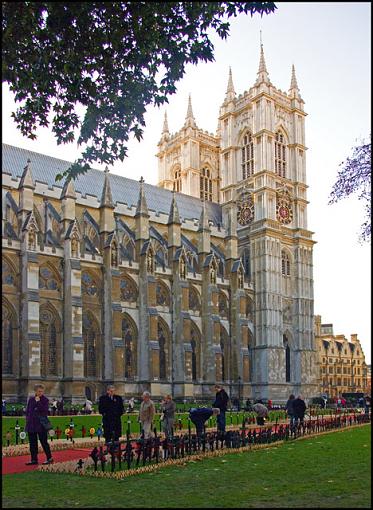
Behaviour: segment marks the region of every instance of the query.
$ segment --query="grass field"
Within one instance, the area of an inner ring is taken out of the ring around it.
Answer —
[[[3,506],[7,508],[46,508],[52,506],[58,508],[282,508],[371,508],[371,457],[370,453],[371,427],[367,426],[336,432],[309,439],[293,441],[270,449],[233,454],[188,464],[184,467],[168,467],[153,473],[138,475],[119,481],[107,479],[82,478],[72,475],[34,472],[16,475],[3,475]]]

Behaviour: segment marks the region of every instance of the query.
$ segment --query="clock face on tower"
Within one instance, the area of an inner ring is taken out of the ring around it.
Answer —
[[[240,200],[237,205],[238,208],[237,213],[237,222],[241,225],[246,225],[252,222],[254,218],[254,205],[251,194],[245,194],[245,196],[242,196]]]
[[[288,224],[292,221],[293,217],[293,215],[292,210],[290,205],[287,201],[281,200],[280,200],[277,205],[277,219],[283,224]]]

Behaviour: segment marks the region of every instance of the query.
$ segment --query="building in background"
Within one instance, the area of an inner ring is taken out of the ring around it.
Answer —
[[[370,395],[371,395],[371,365],[367,365],[367,384],[366,393]]]
[[[55,183],[55,176],[68,168],[71,163],[7,145],[3,145],[3,325],[3,392],[7,399],[25,399],[36,382],[44,382],[47,395],[74,400],[96,399],[107,383],[114,383],[121,394],[136,395],[147,389],[156,397],[170,392],[177,398],[211,398],[215,382],[223,383],[232,397],[268,398],[284,402],[290,393],[301,393],[306,397],[317,395],[316,353],[313,328],[313,233],[308,230],[304,101],[300,95],[293,66],[289,93],[276,88],[270,81],[261,47],[258,75],[252,87],[237,97],[230,72],[215,136],[197,127],[190,99],[184,124],[176,134],[170,134],[166,117],[158,148],[159,186],[153,186],[93,169],[73,182]]]
[[[359,340],[356,334],[352,334],[349,340],[343,335],[334,335],[333,328],[333,324],[322,324],[320,314],[315,317],[315,335],[318,358],[320,393],[328,395],[330,397],[335,397],[344,393],[361,392],[366,393],[368,390],[368,367],[365,362],[365,356]]]

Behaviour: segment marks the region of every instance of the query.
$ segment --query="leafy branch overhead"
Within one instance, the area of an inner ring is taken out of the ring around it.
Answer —
[[[358,193],[358,199],[363,201],[367,218],[361,227],[361,232],[360,236],[362,241],[368,241],[371,236],[371,140],[353,148],[352,156],[340,164],[341,169],[338,173],[337,180],[334,185],[330,194],[329,204],[335,203],[344,198],[354,193]]]
[[[183,77],[187,63],[214,61],[214,47],[209,37],[212,28],[223,40],[229,35],[229,18],[241,13],[262,15],[274,12],[277,6],[271,2],[3,2],[3,82],[7,82],[20,105],[12,115],[23,136],[35,139],[38,126],[51,126],[58,144],[74,142],[76,130],[80,128],[77,144],[85,148],[82,155],[64,175],[74,178],[87,170],[92,162],[111,164],[118,159],[123,161],[127,151],[126,145],[131,135],[138,139],[142,138],[146,105],[161,105],[168,101],[167,97],[176,91],[175,83]],[[78,113],[79,107],[85,111],[82,119]]]

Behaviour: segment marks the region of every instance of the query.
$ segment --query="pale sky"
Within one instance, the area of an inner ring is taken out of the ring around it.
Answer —
[[[215,134],[219,109],[224,97],[227,84],[229,66],[231,66],[236,94],[242,93],[255,83],[259,62],[259,35],[261,30],[267,68],[272,84],[286,92],[290,86],[291,66],[295,65],[297,79],[307,114],[305,127],[307,151],[308,215],[308,228],[314,232],[313,239],[318,242],[314,247],[314,312],[322,317],[322,323],[334,323],[334,334],[344,334],[348,339],[352,333],[357,333],[365,353],[367,363],[371,362],[370,340],[371,330],[371,244],[359,244],[358,237],[364,217],[363,205],[355,198],[349,198],[329,207],[328,197],[337,175],[339,165],[351,152],[351,147],[362,139],[366,139],[371,131],[371,3],[348,2],[344,3],[277,3],[278,10],[273,14],[253,17],[242,15],[231,21],[231,34],[225,42],[213,35],[216,62],[187,67],[185,77],[179,83],[177,93],[170,97],[167,107],[147,109],[144,137],[140,143],[134,141],[129,144],[129,157],[122,163],[117,161],[111,172],[136,179],[142,175],[147,183],[157,184],[157,145],[162,129],[164,112],[167,108],[169,128],[172,133],[182,128],[186,112],[188,96],[191,92],[194,115],[198,126]],[[38,131],[38,139],[34,141],[24,139],[9,116],[15,109],[15,103],[7,87],[3,85],[3,142],[66,160],[75,160],[80,154],[75,144],[58,147],[50,130],[43,128]]]

